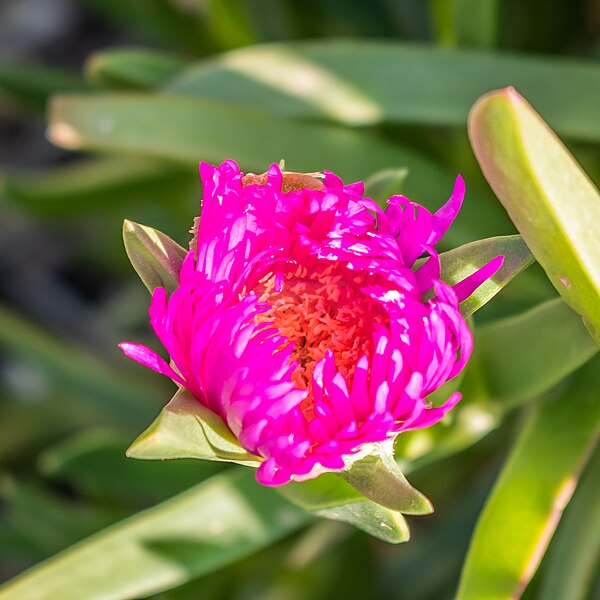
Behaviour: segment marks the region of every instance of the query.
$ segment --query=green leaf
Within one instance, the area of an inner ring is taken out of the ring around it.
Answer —
[[[0,305],[0,348],[5,348],[8,352],[34,364],[51,377],[66,384],[71,388],[80,392],[82,407],[90,407],[110,416],[111,422],[117,417],[119,422],[128,424],[139,423],[139,419],[153,410],[153,404],[158,403],[159,395],[153,386],[130,377],[126,379],[122,374],[108,366],[85,348],[67,344],[50,333],[38,327],[11,310]]]
[[[225,465],[207,461],[141,461],[129,460],[124,453],[127,443],[127,434],[110,429],[91,428],[67,438],[44,450],[38,461],[39,468],[44,476],[66,483],[85,497],[90,497],[104,503],[108,502],[114,505],[139,508],[150,502],[159,502],[185,490],[222,470]]]
[[[474,351],[459,388],[464,398],[437,427],[403,433],[396,440],[396,454],[404,472],[413,471],[471,446],[500,425],[509,411],[545,393],[592,358],[599,351],[578,316],[566,306],[560,298],[555,298],[523,313],[474,328]]]
[[[556,136],[525,100],[512,87],[484,96],[473,108],[470,118],[470,135],[475,152],[485,175],[529,247],[555,287],[568,304],[583,317],[592,335],[600,344],[600,249],[594,227],[589,224],[600,223],[600,194]]]
[[[149,198],[160,198],[159,191],[167,198],[169,194],[185,196],[185,187],[197,186],[197,178],[194,173],[188,174],[163,162],[144,158],[104,157],[96,157],[91,159],[77,161],[45,171],[30,171],[8,174],[3,191],[8,198],[49,218],[62,218],[66,215],[80,214],[93,210],[104,210],[108,207],[125,207],[136,202],[148,204]]]
[[[151,293],[158,287],[162,287],[169,293],[173,292],[179,285],[179,273],[186,251],[169,237],[156,229],[125,220],[123,226],[123,238],[128,257],[143,283]]]
[[[465,47],[492,48],[496,42],[499,5],[498,0],[479,0],[475,2],[471,0],[430,0],[432,7],[434,22],[438,40],[445,46],[454,47]]]
[[[314,510],[328,508],[361,501],[365,499],[363,495],[340,477],[338,473],[326,473],[321,474],[318,478],[301,482],[291,482],[276,489],[285,497],[298,506],[308,510]]]
[[[461,389],[465,394],[484,395],[506,410],[538,396],[549,390],[596,354],[598,349],[578,317],[560,298],[545,302],[526,312],[479,327],[476,332],[475,347],[472,363],[478,364],[482,369],[467,370]],[[484,380],[477,382],[479,375]]]
[[[299,117],[320,117],[351,125],[368,125],[387,122],[464,126],[470,106],[485,92],[508,85],[517,87],[538,106],[541,113],[562,135],[589,141],[600,139],[600,67],[594,63],[563,59],[557,60],[519,55],[452,50],[387,42],[326,40],[317,42],[285,43],[254,46],[227,53],[193,66],[169,83],[168,92],[265,109],[275,114]],[[487,4],[490,0],[464,1],[470,5],[470,16],[479,9],[474,5]],[[413,169],[409,162],[389,166],[406,165]]]
[[[343,478],[366,497],[380,505],[404,514],[415,515],[432,514],[434,505],[423,494],[410,485],[395,460],[393,454],[393,444],[377,444],[368,455],[355,462],[346,470],[340,473]]]
[[[232,563],[249,554],[272,543],[300,527],[310,519],[309,515],[293,507],[272,490],[256,484],[253,471],[242,469],[217,476],[157,506],[116,524],[28,571],[0,587],[0,600],[80,600],[125,600],[129,598],[145,597],[179,585]]]
[[[600,359],[594,359],[575,376],[568,387],[553,399],[536,407],[530,416],[496,484],[477,525],[463,571],[457,600],[507,600],[520,597],[537,568],[565,507],[574,491],[579,475],[600,435]]]
[[[387,200],[393,196],[401,193],[401,190],[408,174],[408,169],[404,168],[396,168],[379,171],[370,176],[365,182],[365,187],[364,196],[373,199],[384,211],[387,206]]]
[[[233,462],[254,467],[259,466],[260,462],[258,458],[247,453],[239,444],[221,418],[198,402],[189,391],[182,388],[175,395],[148,429],[137,438],[127,451],[128,457],[146,460],[155,460],[187,458]]]
[[[469,276],[497,256],[505,256],[502,266],[496,274],[481,285],[466,299],[460,305],[462,314],[467,318],[488,302],[509,282],[533,262],[533,257],[520,235],[511,235],[484,239],[464,245],[444,253],[440,254],[441,270],[441,279],[450,285],[454,285]]]
[[[329,508],[319,509],[312,512],[316,515],[333,520],[345,522],[359,529],[380,540],[394,544],[406,542],[410,539],[410,533],[407,523],[401,513],[389,509],[369,500],[347,504]]]
[[[19,111],[23,110],[42,113],[46,107],[47,100],[51,94],[59,92],[82,91],[88,88],[77,75],[68,71],[45,66],[11,65],[5,64],[0,66],[0,104],[7,103],[10,108]]]
[[[393,144],[366,133],[323,124],[291,121],[268,113],[205,100],[172,96],[116,95],[98,96],[65,96],[56,98],[51,106],[49,136],[54,143],[66,148],[88,150],[102,150],[164,159],[180,163],[195,171],[199,160],[217,162],[229,158],[237,160],[244,171],[263,172],[273,162],[284,158],[288,169],[299,172],[321,171],[326,167],[349,181],[356,181],[382,169],[410,165],[411,175],[407,180],[405,193],[413,200],[436,210],[449,195],[456,175],[413,150]],[[479,201],[466,204],[460,220],[445,238],[447,243],[497,234],[498,228],[511,227],[501,208],[494,203],[483,202],[486,192],[477,190]]]
[[[594,596],[590,592],[600,565],[600,446],[597,445],[595,453],[584,473],[559,525],[543,566],[543,574],[539,590],[539,597],[545,600],[585,600]]]
[[[87,79],[94,84],[102,87],[122,89],[152,89],[162,85],[184,68],[188,61],[176,55],[145,49],[111,49],[95,53],[89,58],[84,67]]]

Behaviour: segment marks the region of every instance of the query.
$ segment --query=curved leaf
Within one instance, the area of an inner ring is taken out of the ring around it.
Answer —
[[[362,179],[380,170],[410,165],[411,175],[407,178],[404,193],[414,200],[436,210],[448,196],[456,175],[414,150],[387,142],[372,135],[331,125],[291,121],[268,113],[202,99],[171,96],[150,96],[138,94],[108,94],[100,97],[86,96],[64,96],[55,98],[51,105],[49,136],[56,145],[72,149],[101,150],[159,158],[184,164],[195,171],[199,159],[215,163],[230,157],[237,160],[245,171],[263,172],[272,163],[283,158],[288,169],[300,172],[322,171],[326,167],[350,182]],[[450,229],[445,239],[449,242],[496,234],[503,229],[509,231],[512,226],[497,203],[482,201],[489,192],[477,190],[480,201],[467,203],[456,226]]]
[[[600,567],[600,447],[598,447],[590,462],[558,528],[556,535],[550,548],[548,557],[544,564],[544,573],[540,586],[539,596],[545,600],[585,600],[594,596],[589,594]]]
[[[507,284],[517,275],[531,264],[534,259],[520,235],[511,235],[484,239],[461,246],[447,252],[440,254],[441,270],[441,279],[450,285],[454,285],[468,277],[497,256],[504,256],[504,261],[501,268],[490,278],[483,283],[466,299],[460,305],[462,314],[467,318],[488,302]]]
[[[281,43],[239,49],[191,67],[168,84],[168,92],[257,107],[280,115],[327,118],[350,125],[364,125],[385,122],[417,123],[443,125],[464,125],[471,105],[483,94],[492,89],[513,85],[523,91],[562,135],[585,140],[600,140],[600,68],[592,62],[547,59],[529,56],[442,49],[433,47],[374,41],[329,41]],[[479,5],[490,0],[480,0]]]
[[[368,455],[356,461],[346,470],[339,473],[343,478],[366,497],[378,504],[400,513],[412,515],[432,514],[433,510],[433,505],[426,496],[414,488],[407,480],[393,457],[393,444],[377,444]]]
[[[143,283],[151,293],[158,287],[165,288],[168,294],[172,292],[179,286],[179,274],[183,260],[186,255],[186,251],[169,237],[156,229],[125,220],[123,226],[123,236],[125,248],[130,261]]]
[[[469,131],[475,152],[485,175],[536,258],[542,266],[555,287],[568,304],[583,317],[592,335],[600,344],[600,249],[594,224],[600,223],[600,194],[558,138],[526,101],[512,87],[483,96],[472,109],[469,122]]]
[[[272,543],[311,520],[309,514],[295,508],[273,491],[257,484],[251,471],[240,469],[217,476],[169,500],[106,529],[33,568],[0,587],[0,600],[123,600],[148,596],[179,585],[229,564]]]
[[[520,597],[538,566],[565,507],[574,491],[579,475],[600,435],[600,359],[595,359],[580,371],[568,387],[553,399],[536,407],[530,416],[496,484],[477,525],[463,571],[457,600],[508,600]]]
[[[167,405],[148,429],[137,438],[127,451],[127,456],[138,459],[153,460],[188,458],[234,462],[255,467],[259,466],[260,462],[258,458],[247,453],[241,446],[220,417],[197,401],[189,391],[181,388]]]

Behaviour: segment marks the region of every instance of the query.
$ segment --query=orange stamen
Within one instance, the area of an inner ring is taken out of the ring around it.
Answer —
[[[293,374],[293,380],[300,389],[309,389],[309,395],[301,407],[309,420],[313,417],[312,376],[316,363],[323,358],[329,349],[333,352],[337,369],[343,374],[350,388],[357,362],[363,354],[370,355],[373,349],[372,335],[374,323],[387,323],[386,314],[377,303],[360,292],[360,288],[368,284],[369,274],[350,271],[334,263],[326,268],[309,273],[306,268],[300,267],[285,276],[282,291],[275,290],[275,275],[269,274],[261,280],[256,290],[260,300],[271,307],[256,318],[259,323],[271,322],[288,341],[285,345],[294,344],[291,360],[300,363]]]

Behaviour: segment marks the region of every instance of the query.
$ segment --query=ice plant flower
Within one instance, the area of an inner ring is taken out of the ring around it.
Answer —
[[[221,417],[243,448],[261,460],[256,479],[267,486],[314,478],[324,471],[340,471],[371,444],[390,440],[402,432],[427,427],[441,420],[461,397],[454,392],[441,407],[430,406],[426,397],[462,371],[472,351],[472,336],[458,304],[499,268],[501,260],[494,260],[452,288],[440,280],[440,262],[435,246],[459,212],[464,193],[464,182],[458,177],[450,200],[435,214],[399,195],[390,198],[385,212],[364,195],[363,183],[346,185],[334,174],[326,171],[323,177],[284,173],[274,164],[264,175],[243,175],[235,162],[228,160],[218,167],[202,163],[200,169],[204,191],[202,212],[191,248],[181,267],[178,288],[169,296],[164,288],[155,289],[149,311],[152,326],[171,358],[170,364],[146,346],[125,342],[119,345],[127,356],[166,376],[191,392],[197,401]]]

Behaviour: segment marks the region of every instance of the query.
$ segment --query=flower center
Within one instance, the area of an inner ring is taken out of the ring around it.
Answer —
[[[309,389],[309,394],[301,408],[309,421],[313,416],[312,377],[316,363],[323,358],[328,350],[333,352],[337,369],[345,378],[350,388],[358,359],[365,354],[370,355],[373,349],[373,328],[375,323],[386,324],[388,320],[384,310],[374,301],[359,291],[368,284],[370,276],[364,273],[350,271],[336,264],[311,273],[303,266],[284,276],[283,285],[276,286],[276,276],[270,273],[261,280],[256,290],[260,300],[271,307],[257,317],[258,322],[272,322],[288,341],[285,345],[294,344],[291,360],[299,362],[292,379],[300,389]]]

